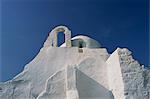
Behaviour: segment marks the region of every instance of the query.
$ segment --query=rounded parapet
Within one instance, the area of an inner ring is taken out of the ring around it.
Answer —
[[[78,36],[76,36],[71,39],[72,48],[73,47],[86,48],[100,48],[101,46],[102,45],[95,40],[89,37],[80,35]],[[66,44],[65,43],[60,46],[62,47],[66,47]]]

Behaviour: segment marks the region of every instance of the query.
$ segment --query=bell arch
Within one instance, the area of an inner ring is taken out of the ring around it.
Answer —
[[[58,34],[58,33],[63,32],[65,36],[65,39],[66,47],[71,47],[72,46],[71,43],[71,32],[67,27],[63,26],[59,26],[55,28],[51,31],[51,32],[49,36],[50,36],[50,43],[49,41],[50,45],[50,46],[57,47],[58,47],[58,36],[57,38]]]

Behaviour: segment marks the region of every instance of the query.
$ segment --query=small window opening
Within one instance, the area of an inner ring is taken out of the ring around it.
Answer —
[[[0,86],[0,92],[2,92],[2,88]]]
[[[83,41],[79,41],[79,46],[78,44],[79,49],[79,53],[83,53],[83,49],[81,48],[85,47],[83,45]]]
[[[79,44],[79,48],[83,48],[83,46],[81,42]]]
[[[86,46],[85,42],[81,40],[80,42],[79,40],[78,47],[81,48],[86,47]]]
[[[126,93],[125,91],[124,95],[128,95],[127,91]]]

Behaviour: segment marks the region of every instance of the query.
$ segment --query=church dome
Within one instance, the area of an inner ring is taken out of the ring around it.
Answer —
[[[86,48],[100,48],[101,46],[97,41],[89,37],[81,35],[77,36],[76,36],[71,39],[72,47]],[[60,46],[61,47],[66,47],[66,44],[65,43]]]

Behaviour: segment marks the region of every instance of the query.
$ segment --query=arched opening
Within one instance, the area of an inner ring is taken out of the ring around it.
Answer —
[[[48,45],[55,47],[61,46],[59,45],[61,44],[63,43],[61,43],[63,39],[62,36],[66,35],[65,36],[64,38],[66,39],[64,39],[66,44],[66,47],[71,47],[72,46],[71,43],[71,32],[67,27],[63,26],[59,26],[55,28],[51,31],[50,36],[49,38],[51,39],[46,42],[51,43]]]
[[[65,34],[62,32],[58,32],[57,37],[58,47],[64,43],[65,41]]]

